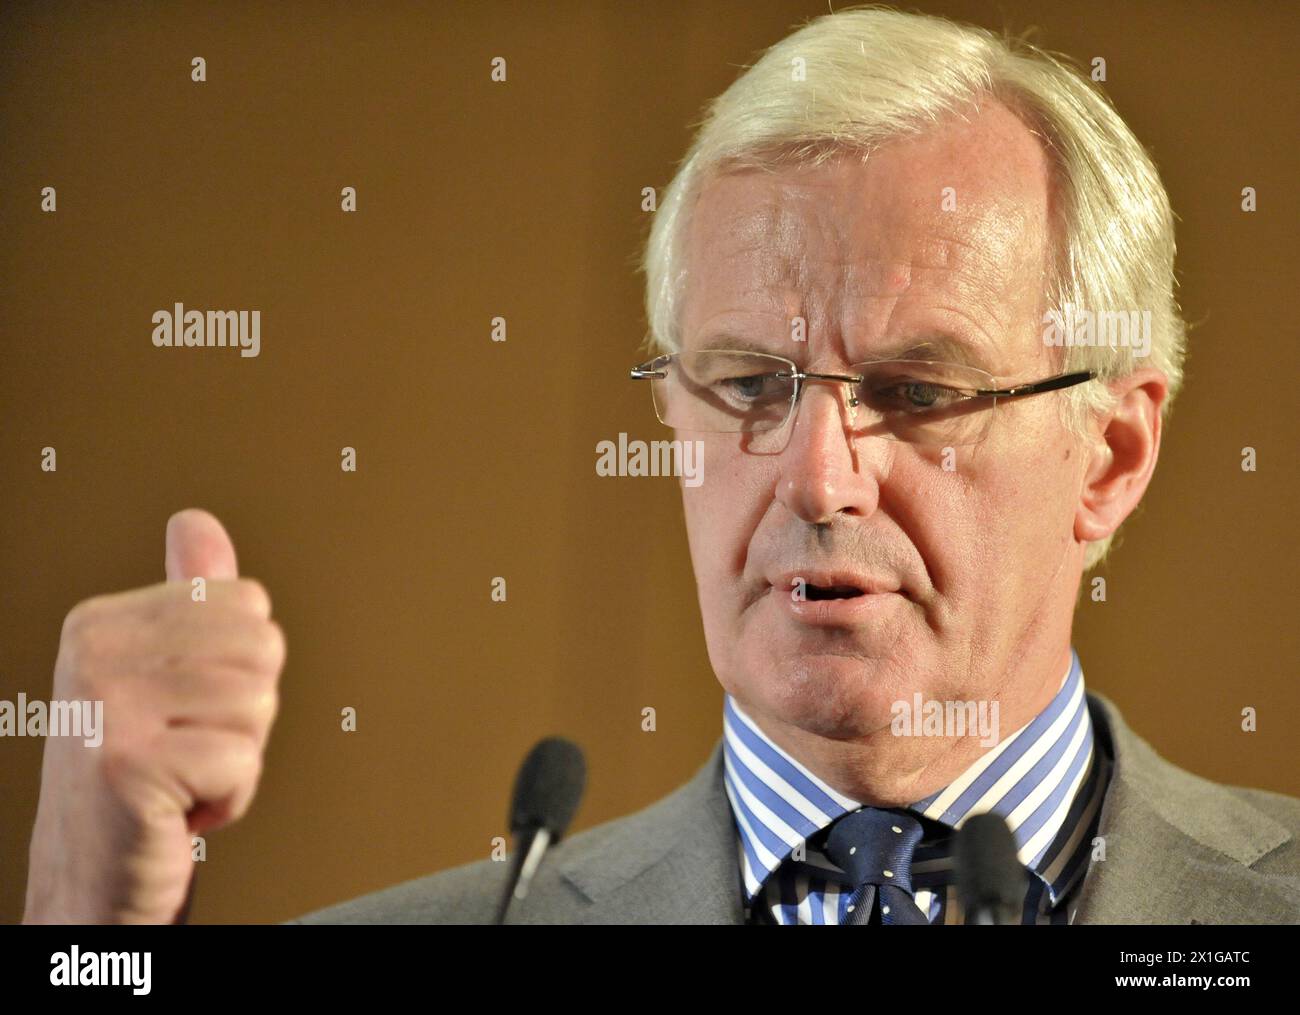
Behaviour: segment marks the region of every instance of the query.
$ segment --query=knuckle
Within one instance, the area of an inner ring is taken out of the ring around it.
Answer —
[[[229,808],[228,815],[228,821],[237,821],[245,817],[251,807],[253,796],[251,789],[238,794],[233,800]]]
[[[260,626],[256,639],[256,652],[260,668],[267,672],[278,673],[283,665],[286,653],[286,640],[282,629],[278,623],[269,620]]]
[[[259,746],[251,741],[245,740],[243,746],[232,752],[229,762],[231,772],[235,775],[239,790],[236,795],[237,799],[234,816],[242,816],[247,810],[261,777],[263,765],[262,753]]]
[[[102,620],[91,621],[79,620],[63,637],[60,648],[61,662],[79,684],[88,686],[97,679],[97,674],[105,662],[113,658],[119,643],[119,638],[112,624]]]
[[[265,733],[273,724],[279,709],[279,697],[274,687],[254,692],[249,708],[254,727],[260,735]]]
[[[65,641],[76,636],[94,619],[100,614],[102,607],[100,597],[93,597],[76,603],[65,617],[62,627],[61,637]]]
[[[269,616],[271,611],[271,601],[269,593],[263,584],[255,578],[237,578],[233,585],[235,600],[242,608],[263,617]]]
[[[263,755],[259,744],[251,743],[243,753],[242,769],[250,787],[255,786],[260,779],[263,767]]]
[[[111,657],[114,653],[118,639],[113,625],[107,622],[101,621],[82,626],[74,640],[81,657],[87,661],[95,661]]]
[[[263,749],[279,714],[280,708],[280,699],[278,693],[272,692],[267,698],[264,706],[263,723],[261,731],[261,744]]]

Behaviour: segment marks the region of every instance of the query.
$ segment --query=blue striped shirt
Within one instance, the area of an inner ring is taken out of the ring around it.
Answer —
[[[970,815],[992,811],[1005,818],[1014,836],[1020,861],[1030,871],[1022,924],[1068,923],[1071,901],[1087,870],[1097,820],[1112,762],[1096,748],[1079,659],[1072,649],[1071,664],[1055,697],[1038,716],[991,748],[947,786],[905,808],[922,819],[925,834],[918,845],[911,868],[915,900],[932,925],[964,922],[954,885],[953,834]],[[740,865],[746,915],[753,922],[787,924],[845,924],[851,891],[832,875],[840,870],[821,852],[822,833],[839,817],[863,805],[830,787],[768,738],[729,695],[724,696],[724,782],[739,832]]]

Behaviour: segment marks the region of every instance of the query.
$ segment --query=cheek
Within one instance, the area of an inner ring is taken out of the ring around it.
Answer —
[[[921,528],[931,541],[928,553],[922,548],[938,586],[958,599],[997,602],[1038,594],[1037,574],[1054,571],[1069,540],[1073,519],[1070,478],[1065,446],[1039,446],[998,450],[982,447],[966,469],[941,477],[951,482],[936,484],[924,507],[929,522]]]
[[[720,547],[720,534],[713,531],[711,525],[716,523],[719,516],[716,504],[711,508],[709,494],[710,486],[707,480],[695,489],[681,485],[683,509],[690,555],[697,580],[702,590],[707,583],[709,576],[717,570]]]
[[[766,470],[761,463],[726,444],[727,438],[709,434],[705,439],[703,482],[695,488],[681,486],[685,522],[705,640],[715,672],[721,674],[732,670],[731,655],[741,643],[746,584],[745,568],[756,528],[771,505],[774,482],[765,485]]]
[[[723,590],[713,587],[741,577],[754,529],[771,502],[771,484],[764,485],[765,470],[731,446],[736,440],[708,434],[703,441],[703,479],[695,488],[680,484],[689,547],[696,576],[704,591],[716,594]]]
[[[1021,554],[1022,526],[1041,528],[1036,519],[1041,498],[1032,470],[982,445],[976,449],[958,449],[947,470],[942,459],[915,457],[904,465],[899,461],[881,492],[885,511],[895,517],[905,537],[912,543],[938,596],[964,613],[965,604],[991,597],[996,599],[999,586],[1016,581],[1017,568],[1013,561]]]

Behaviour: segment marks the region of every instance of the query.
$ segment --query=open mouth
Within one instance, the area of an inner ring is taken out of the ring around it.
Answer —
[[[811,601],[857,598],[865,594],[862,589],[853,586],[843,585],[820,586],[808,584],[805,590],[806,600]]]

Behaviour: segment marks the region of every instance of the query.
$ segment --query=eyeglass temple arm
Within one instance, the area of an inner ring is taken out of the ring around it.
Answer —
[[[1006,389],[978,389],[974,392],[977,396],[1007,398],[1034,394],[1073,386],[1095,378],[1097,373],[1090,371],[1079,371],[1037,382]]]
[[[1037,382],[1006,389],[974,389],[973,395],[981,397],[1019,397],[1069,387],[1096,378],[1094,371],[1079,371]],[[656,367],[664,361],[660,358],[642,364],[630,370],[630,379],[659,379],[667,376],[667,372]],[[861,375],[843,375],[797,372],[782,374],[800,381],[811,378],[856,383],[862,380]]]

